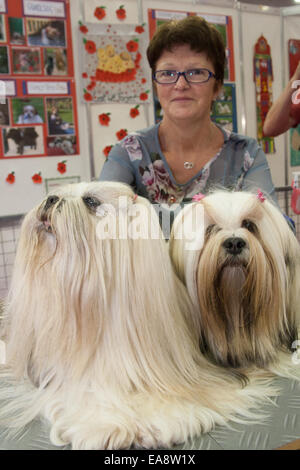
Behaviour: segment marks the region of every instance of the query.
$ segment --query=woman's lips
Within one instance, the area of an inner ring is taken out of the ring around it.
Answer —
[[[179,97],[177,98],[173,98],[172,101],[191,101],[192,99],[193,98],[181,97],[183,98]]]

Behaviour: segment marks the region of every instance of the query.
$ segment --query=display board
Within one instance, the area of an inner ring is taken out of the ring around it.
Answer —
[[[2,98],[0,104],[0,159],[56,156],[63,155],[71,156],[79,153],[79,147],[77,113],[69,2],[65,0],[46,1],[36,0],[2,0],[0,7],[0,80],[2,84]]]

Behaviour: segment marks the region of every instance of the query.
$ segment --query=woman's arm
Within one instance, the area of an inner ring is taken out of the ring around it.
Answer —
[[[292,127],[296,126],[297,122],[296,118],[290,115],[292,100],[292,96],[296,89],[293,84],[296,80],[300,81],[300,61],[293,76],[290,80],[282,93],[272,106],[269,111],[264,122],[263,131],[266,136],[277,136],[285,132]]]

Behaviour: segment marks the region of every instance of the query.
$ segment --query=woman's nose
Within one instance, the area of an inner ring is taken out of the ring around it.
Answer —
[[[175,87],[178,89],[184,89],[189,87],[190,86],[186,79],[185,79],[184,75],[180,75],[176,83],[175,82]]]

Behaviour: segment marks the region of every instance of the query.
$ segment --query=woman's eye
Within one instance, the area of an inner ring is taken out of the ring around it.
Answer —
[[[203,69],[192,69],[194,70],[190,70],[186,73],[188,73],[188,75],[193,76],[200,76],[205,75],[205,73]]]
[[[176,72],[169,70],[165,70],[167,71],[163,71],[161,75],[164,77],[173,77],[176,73]]]
[[[216,224],[212,224],[208,226],[205,231],[205,237],[207,238],[209,237],[216,226]]]

